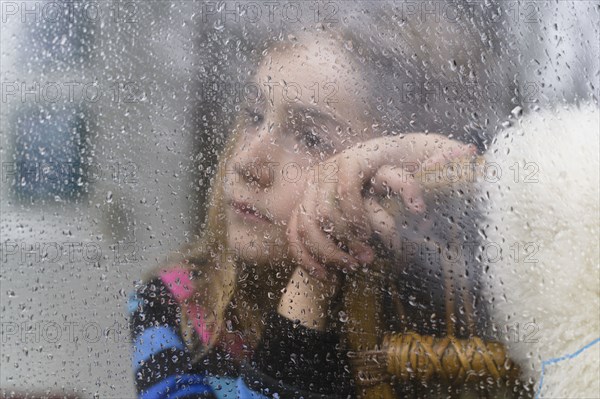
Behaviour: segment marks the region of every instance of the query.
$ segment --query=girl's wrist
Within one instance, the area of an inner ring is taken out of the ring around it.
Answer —
[[[295,321],[304,327],[319,331],[326,331],[328,323],[328,313],[334,299],[338,293],[340,286],[339,280],[334,273],[329,281],[323,281],[311,276],[299,266],[294,272],[282,296],[277,310],[278,314],[290,320]]]

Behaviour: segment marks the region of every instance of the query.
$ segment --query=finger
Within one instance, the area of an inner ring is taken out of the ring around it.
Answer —
[[[366,242],[371,234],[370,227],[364,213],[362,190],[365,182],[365,171],[369,168],[361,164],[360,160],[356,159],[352,162],[347,162],[343,165],[345,173],[339,179],[334,196],[337,202],[337,206],[344,216],[351,234],[358,239]]]
[[[356,268],[358,260],[348,253],[343,251],[332,241],[332,237],[323,231],[320,224],[317,220],[308,219],[305,215],[300,214],[298,217],[298,233],[300,240],[314,260],[319,263],[340,268]]]
[[[418,180],[415,179],[413,174],[400,167],[396,167],[391,165],[383,165],[377,172],[371,182],[375,192],[381,195],[390,195],[394,194],[400,196],[406,208],[411,212],[419,214],[425,211],[426,207],[421,185]]]
[[[301,240],[298,231],[298,212],[294,211],[290,219],[286,233],[289,245],[288,246],[290,255],[297,263],[299,265],[311,275],[321,280],[326,280],[328,276],[325,266],[315,261],[310,255],[308,250]]]
[[[355,270],[358,266],[358,264],[366,264],[371,263],[374,259],[375,255],[374,251],[371,246],[360,240],[351,240],[347,245],[349,249],[350,254],[358,263],[352,264],[349,265],[352,270]]]
[[[468,173],[462,174],[470,169],[467,164],[459,165],[460,162],[470,163],[477,150],[475,146],[469,145],[453,143],[446,148],[440,150],[430,157],[424,160],[418,168],[414,175],[425,189],[435,190],[457,182],[457,179],[468,178]]]
[[[395,218],[382,207],[380,203],[373,198],[366,198],[364,201],[365,208],[373,230],[373,234],[378,237],[380,241],[384,244],[387,249],[394,249],[400,247],[400,236],[398,231],[397,231]]]
[[[373,230],[373,234],[382,237],[390,236],[397,233],[395,218],[387,212],[375,198],[365,198],[364,204],[369,220]]]
[[[313,206],[308,211],[309,214],[316,215],[318,216],[321,228],[326,233],[332,235],[340,241],[342,241],[344,237],[347,237],[351,230],[348,220],[342,213],[339,207],[339,204],[334,191],[329,191],[320,203],[313,202]]]
[[[346,218],[339,209],[334,190],[323,190],[318,194],[316,190],[312,190],[313,192],[308,196],[313,196],[317,195],[320,199],[319,201],[312,200],[306,201],[307,203],[304,208],[306,212],[299,215],[299,221],[307,221],[307,225],[311,225],[314,227],[308,229],[308,234],[312,242],[317,242],[321,243],[335,241],[335,244],[340,244],[344,245],[350,238],[351,230]],[[323,235],[328,238],[323,242]],[[310,220],[311,214],[314,220]]]
[[[458,158],[476,155],[477,151],[477,147],[472,144],[465,144],[458,142],[451,142],[443,148],[438,152],[425,160],[421,166],[421,169],[424,170],[436,164],[443,164]]]
[[[323,232],[327,234],[327,237],[330,242],[343,246],[340,253],[348,253],[353,257],[356,262],[365,263],[370,263],[374,257],[374,253],[370,246],[366,243],[367,238],[360,239],[356,237],[355,231],[348,220],[337,207],[333,208],[329,208],[325,211],[335,216],[322,216],[320,222],[320,227]],[[323,206],[319,205],[320,209]],[[323,214],[324,212],[319,213]]]

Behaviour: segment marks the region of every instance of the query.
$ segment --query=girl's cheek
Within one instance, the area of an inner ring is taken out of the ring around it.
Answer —
[[[290,176],[281,175],[280,185],[280,189],[273,192],[274,198],[281,208],[292,208],[300,202],[306,191],[307,185],[306,179],[299,179],[294,175],[292,179]]]

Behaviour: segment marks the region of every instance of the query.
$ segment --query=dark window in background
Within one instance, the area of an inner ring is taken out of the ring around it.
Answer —
[[[25,14],[24,18],[36,18],[36,23],[25,33],[25,44],[20,61],[29,76],[34,79],[14,83],[22,102],[27,103],[11,117],[9,137],[13,139],[14,159],[7,159],[3,167],[4,183],[9,184],[12,193],[20,203],[33,205],[36,201],[75,202],[87,193],[90,180],[86,159],[89,155],[89,147],[86,151],[86,142],[89,138],[92,113],[87,104],[65,98],[72,95],[71,90],[78,85],[76,76],[84,76],[86,68],[90,68],[97,34],[94,25],[92,3],[45,0],[41,2],[22,3],[22,7],[32,11],[30,15]]]

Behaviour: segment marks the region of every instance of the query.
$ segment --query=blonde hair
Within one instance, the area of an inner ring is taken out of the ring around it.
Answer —
[[[257,343],[262,332],[262,320],[268,303],[261,292],[250,300],[239,284],[240,265],[253,267],[238,261],[237,254],[228,247],[223,185],[218,181],[226,175],[227,161],[233,154],[237,144],[243,132],[235,132],[228,141],[219,159],[216,172],[212,179],[207,205],[206,227],[199,240],[184,246],[172,253],[168,265],[174,265],[173,258],[179,258],[178,266],[187,269],[195,289],[195,294],[186,302],[182,306],[180,326],[182,335],[190,351],[195,354],[194,362],[202,359],[207,352],[217,345],[225,332],[243,334],[245,343],[251,347]],[[200,342],[194,331],[193,321],[188,319],[187,308],[190,303],[198,305],[204,310],[204,325],[209,327],[211,331],[209,342]],[[269,279],[263,278],[262,273],[270,273],[272,269],[259,265],[252,271],[262,277],[257,279],[259,284]],[[232,331],[227,324],[228,320],[234,320],[231,324],[236,331]],[[239,303],[231,306],[234,301]]]
[[[188,269],[196,291],[191,300],[210,313],[205,314],[206,324],[214,327],[209,341],[201,351],[201,344],[197,339],[186,342],[191,350],[198,355],[202,355],[216,344],[224,328],[227,307],[231,300],[235,289],[237,272],[234,258],[219,256],[225,251],[227,235],[226,225],[223,221],[224,215],[224,201],[223,184],[218,184],[218,180],[224,176],[227,160],[233,152],[236,142],[236,137],[232,137],[228,142],[219,159],[217,170],[212,180],[209,197],[207,203],[206,227],[199,240],[184,246],[171,255],[182,259],[180,266]],[[182,319],[180,323],[182,331],[182,335],[186,338],[194,337],[193,330],[193,324],[187,320],[185,309],[181,309]]]

